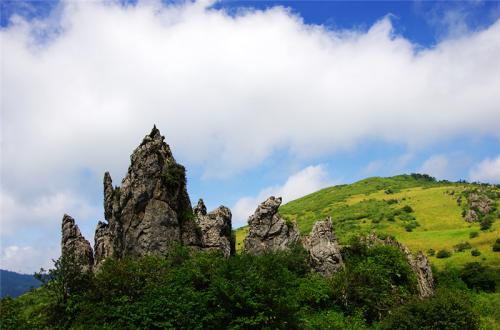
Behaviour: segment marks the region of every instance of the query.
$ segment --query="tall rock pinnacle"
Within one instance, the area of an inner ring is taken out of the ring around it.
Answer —
[[[164,254],[175,242],[195,246],[200,246],[200,238],[193,219],[191,205],[186,188],[186,179],[184,167],[176,162],[168,145],[164,142],[164,138],[155,126],[131,155],[131,164],[121,186],[113,188],[111,176],[107,171],[104,176],[104,201],[105,217],[108,223],[99,223],[96,230],[95,241],[95,254],[96,263],[100,263],[109,256],[118,258],[128,255]]]
[[[70,215],[64,214],[62,221],[62,228],[61,250],[63,256],[69,257],[73,257],[75,262],[80,265],[82,271],[91,271],[94,263],[92,249],[89,242],[83,237],[78,227],[75,223],[75,221]]]

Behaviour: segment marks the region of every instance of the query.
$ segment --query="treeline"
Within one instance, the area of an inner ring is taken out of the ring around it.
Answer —
[[[469,267],[467,272],[456,270],[437,273],[439,289],[433,298],[422,300],[417,297],[417,281],[400,250],[390,246],[368,247],[355,239],[343,252],[345,267],[331,278],[324,278],[309,271],[306,252],[300,246],[289,252],[267,254],[262,256],[236,255],[226,260],[219,255],[207,253],[190,253],[186,248],[177,247],[166,257],[153,256],[106,261],[101,271],[95,274],[81,273],[74,261],[64,257],[57,261],[54,269],[41,277],[45,282],[44,286],[17,299],[6,298],[1,301],[1,329],[59,328],[98,329],[312,329],[478,329],[481,311],[470,301],[473,290],[496,290],[496,273],[488,269]]]

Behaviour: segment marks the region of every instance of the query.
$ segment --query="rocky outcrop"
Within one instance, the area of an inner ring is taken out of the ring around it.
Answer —
[[[207,214],[206,207],[201,199],[193,210],[186,188],[186,177],[184,167],[176,162],[169,147],[158,129],[155,126],[131,155],[131,163],[120,187],[113,187],[112,179],[108,171],[104,175],[104,215],[106,222],[98,222],[95,233],[93,254],[89,243],[82,237],[72,218],[66,216],[63,220],[63,250],[68,250],[70,246],[78,255],[85,256],[82,265],[89,269],[93,266],[98,271],[106,258],[121,258],[125,256],[140,256],[152,254],[166,254],[173,245],[182,244],[196,250],[220,250],[226,258],[235,252],[235,243],[232,237],[230,209],[222,206]]]
[[[282,251],[287,250],[300,242],[300,237],[298,228],[295,222],[288,222],[279,216],[278,209],[283,199],[272,196],[258,206],[254,214],[248,219],[249,229],[248,234],[244,241],[244,252],[256,255],[262,254],[268,251]]]
[[[470,223],[475,222],[479,220],[479,218],[477,214],[474,210],[470,210],[470,209],[466,211],[464,217],[465,221]]]
[[[62,255],[70,259],[80,265],[82,271],[92,271],[93,264],[94,262],[92,249],[90,244],[82,235],[78,227],[75,223],[75,221],[70,215],[64,214],[62,221],[62,232],[61,249]]]
[[[323,276],[327,277],[338,271],[342,268],[343,264],[340,247],[333,231],[332,219],[328,218],[321,221],[317,221],[314,225],[310,235],[304,237],[303,242],[304,247],[309,253],[309,261],[311,268]]]
[[[409,265],[414,272],[417,278],[419,294],[421,298],[432,296],[434,294],[435,290],[434,280],[430,264],[426,256],[421,252],[419,252],[415,255],[413,255],[406,245],[403,244],[390,237],[383,240],[378,238],[374,232],[362,240],[369,245],[376,245],[376,244],[393,246],[399,249],[404,254]]]
[[[200,199],[197,205],[193,210],[195,216],[195,220],[199,227],[201,232],[201,248],[205,250],[220,250],[226,259],[227,258],[235,253],[235,241],[232,235],[231,212],[227,207],[221,206],[207,214],[206,208],[202,199]]]
[[[494,201],[489,198],[483,193],[479,192],[481,193],[473,193],[469,194],[468,198],[468,201],[470,209],[477,210],[480,214],[485,215],[490,213],[494,204]]]
[[[184,167],[176,162],[168,145],[164,142],[164,138],[155,126],[132,154],[130,167],[120,187],[113,187],[110,174],[106,172],[104,176],[104,203],[105,217],[108,223],[101,223],[97,226],[95,238],[95,259],[99,263],[108,257],[120,258],[126,255],[139,256],[150,254],[165,254],[171,246],[176,243],[199,247],[201,243],[201,238],[193,219],[190,201],[187,193],[185,171]]]

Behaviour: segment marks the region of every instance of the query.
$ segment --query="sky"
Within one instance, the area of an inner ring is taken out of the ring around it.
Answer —
[[[102,177],[109,170],[116,186],[126,173],[132,151],[155,124],[166,138],[178,162],[187,167],[188,189],[193,204],[202,197],[210,210],[224,204],[232,210],[234,227],[243,226],[258,204],[271,195],[282,196],[286,202],[331,185],[353,182],[371,176],[387,176],[416,172],[426,173],[441,179],[500,183],[500,2],[443,2],[237,1],[6,1],[0,2],[1,84],[0,268],[26,273],[49,267],[60,252],[60,225],[64,212],[74,217],[85,237],[92,243],[97,220],[103,220]]]

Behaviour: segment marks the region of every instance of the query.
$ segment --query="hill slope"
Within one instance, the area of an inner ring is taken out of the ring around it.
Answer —
[[[437,182],[427,175],[401,175],[396,177],[383,178],[377,177],[365,179],[349,185],[340,185],[326,188],[283,205],[280,209],[280,214],[287,219],[297,221],[302,235],[308,234],[315,221],[331,216],[334,223],[334,227],[341,244],[347,244],[352,236],[368,233],[374,231],[380,234],[394,236],[414,251],[421,250],[433,254],[429,250],[437,251],[445,249],[453,253],[451,257],[440,259],[430,255],[431,261],[438,268],[448,264],[460,265],[472,261],[481,261],[490,265],[500,268],[500,252],[493,252],[492,247],[496,239],[500,237],[500,221],[494,221],[490,229],[481,230],[479,222],[467,223],[462,215],[467,206],[466,193],[472,190],[488,191],[495,205],[490,217],[498,219],[498,214],[495,210],[500,196],[500,188],[496,186],[483,186],[465,183]],[[241,250],[246,232],[246,227],[236,230],[237,248]],[[458,252],[456,245],[467,242],[469,243],[462,252]],[[480,256],[471,256],[471,250],[479,250]]]
[[[12,297],[16,297],[26,292],[32,288],[38,288],[41,284],[33,275],[21,274],[14,272],[0,269],[0,298],[8,296]]]

